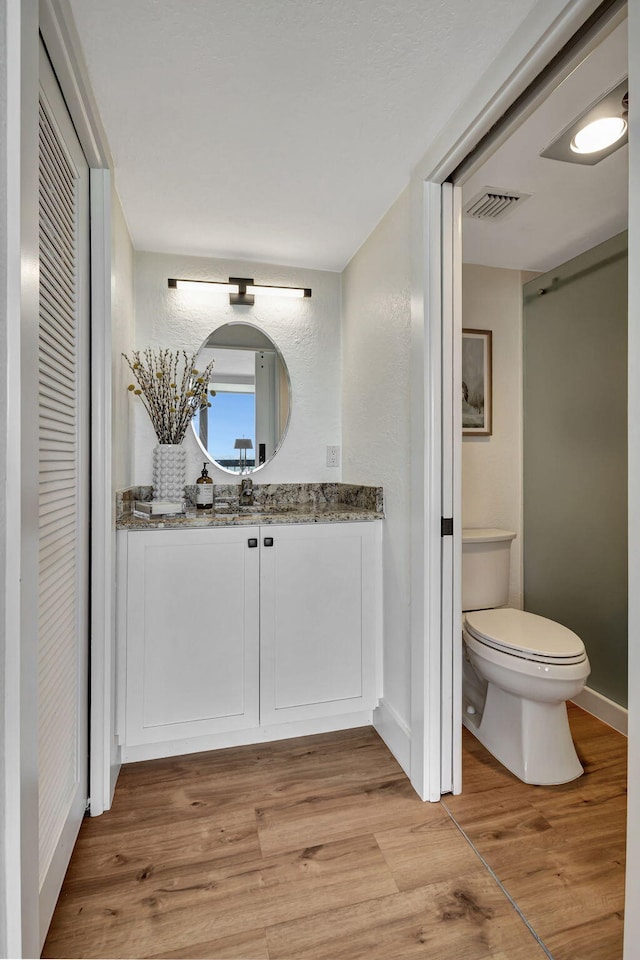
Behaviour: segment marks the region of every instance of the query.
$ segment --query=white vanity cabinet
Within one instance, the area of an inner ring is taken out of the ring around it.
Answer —
[[[353,522],[222,526],[193,529],[180,528],[119,532],[118,570],[120,685],[120,734],[124,759],[138,759],[335,729],[343,717],[372,711],[379,698],[381,633],[381,524],[375,521]]]
[[[126,667],[124,682],[124,742],[129,745],[195,737],[258,725],[259,667],[259,568],[258,527],[229,527],[201,530],[154,530],[121,534],[119,592],[122,603],[120,622],[125,634],[120,648]]]
[[[366,522],[261,527],[261,559],[260,717],[263,724],[314,718],[373,708],[376,704],[376,644],[378,591],[377,586],[379,524]]]

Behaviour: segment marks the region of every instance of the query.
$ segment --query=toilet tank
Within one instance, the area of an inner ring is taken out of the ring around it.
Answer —
[[[469,529],[462,530],[462,611],[496,608],[507,604],[509,591],[510,553],[511,542],[516,534],[512,531],[490,528]]]

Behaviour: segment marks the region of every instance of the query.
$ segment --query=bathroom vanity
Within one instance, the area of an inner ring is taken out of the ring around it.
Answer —
[[[336,484],[256,487],[256,503],[245,509],[233,503],[171,519],[137,518],[120,502],[118,524],[118,732],[124,761],[171,755],[367,724],[381,694],[381,490]]]

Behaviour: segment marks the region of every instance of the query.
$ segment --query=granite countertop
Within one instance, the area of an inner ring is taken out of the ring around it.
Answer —
[[[133,487],[116,494],[116,529],[134,531],[155,529],[190,528],[194,529],[219,526],[235,526],[370,521],[384,518],[382,488],[345,484],[294,484],[260,485],[254,487],[254,505],[246,507],[238,506],[238,485],[215,485],[214,490],[214,507],[199,510],[194,507],[195,489],[189,487],[185,488],[188,506],[185,515],[144,517],[134,513],[133,508],[136,500],[151,500],[152,487]]]

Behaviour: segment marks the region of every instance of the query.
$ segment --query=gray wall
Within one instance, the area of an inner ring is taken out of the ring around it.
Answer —
[[[627,234],[621,234],[524,286],[524,608],[563,623],[582,637],[593,669],[587,685],[622,706],[627,702]]]

